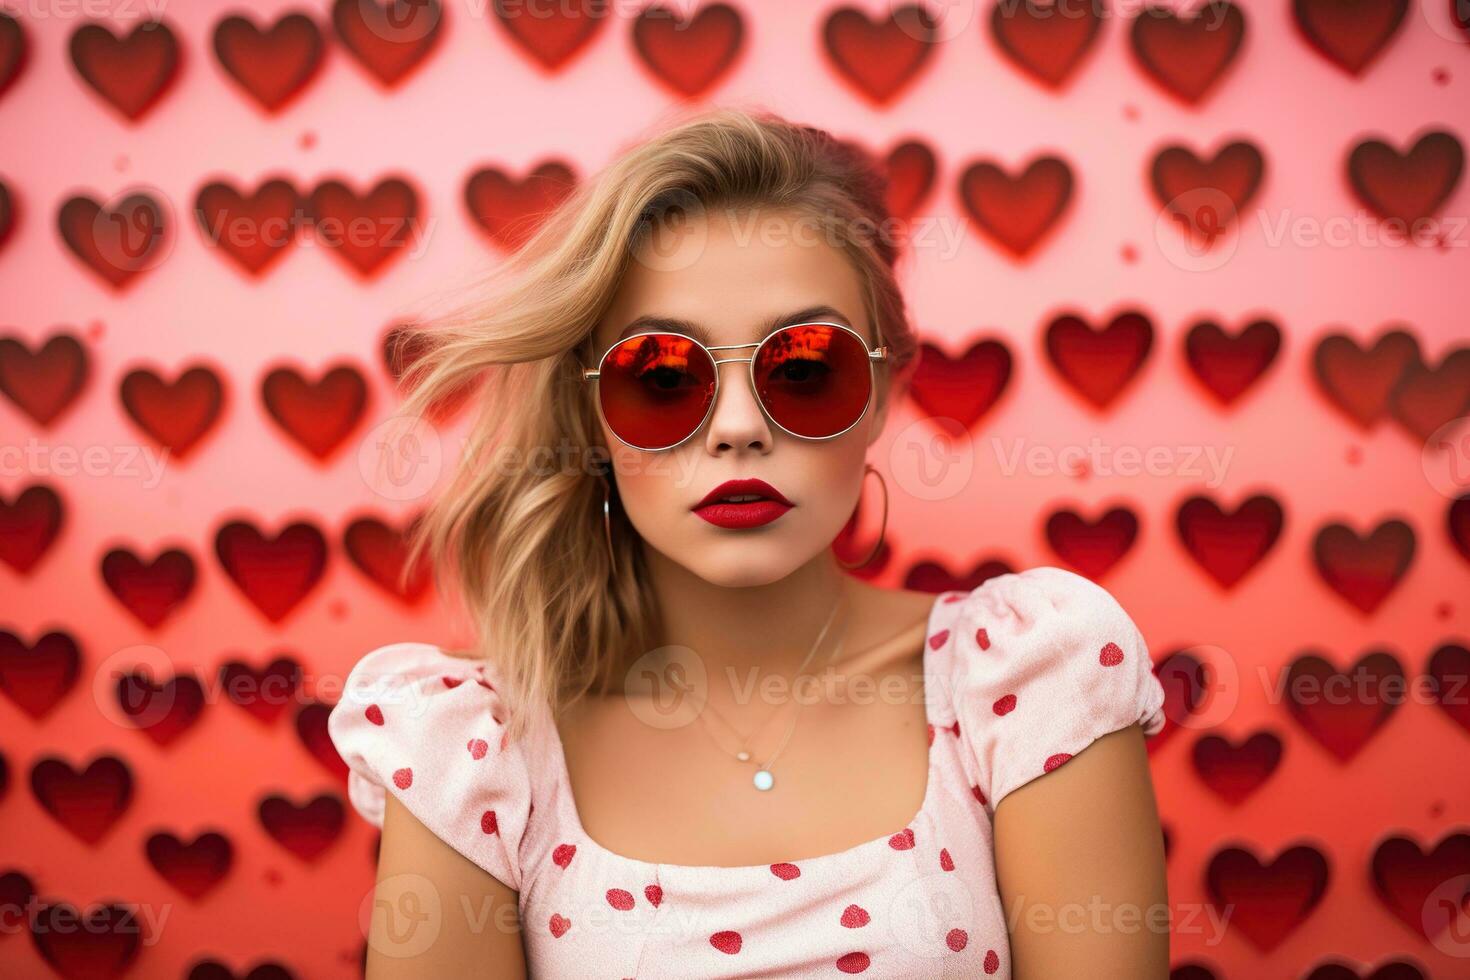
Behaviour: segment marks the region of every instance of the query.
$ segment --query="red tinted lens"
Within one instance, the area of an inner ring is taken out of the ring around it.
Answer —
[[[863,415],[870,393],[872,380],[867,346],[855,333],[831,326],[809,324],[788,327],[771,336],[758,351],[753,366],[758,394],[773,420],[794,434],[815,438],[829,437],[846,430]]]
[[[667,448],[681,442],[701,424],[713,402],[715,388],[715,366],[709,354],[690,339],[676,334],[654,333],[630,337],[610,349],[602,363],[599,376],[599,395],[604,418],[618,437],[631,446],[651,450]]]

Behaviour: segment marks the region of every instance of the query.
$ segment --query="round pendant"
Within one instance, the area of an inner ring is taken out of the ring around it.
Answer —
[[[768,791],[774,786],[774,777],[767,769],[760,769],[754,774],[753,783],[756,789],[762,791]]]
[[[746,762],[750,761],[750,754],[745,751],[740,751],[737,755],[737,759],[742,762]]]

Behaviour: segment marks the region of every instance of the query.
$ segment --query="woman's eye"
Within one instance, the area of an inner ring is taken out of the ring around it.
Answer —
[[[792,383],[806,383],[819,380],[827,374],[828,368],[823,361],[809,359],[793,358],[785,361],[775,369],[775,380]]]

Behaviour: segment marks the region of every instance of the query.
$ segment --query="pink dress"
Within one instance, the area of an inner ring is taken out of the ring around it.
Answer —
[[[1010,977],[1008,936],[994,872],[991,816],[997,803],[1013,790],[1062,764],[1100,736],[1138,722],[1147,736],[1161,730],[1164,695],[1140,632],[1110,593],[1076,573],[1040,567],[938,595],[930,613],[924,665],[930,737],[928,781],[922,805],[905,827],[843,851],[768,865],[728,867],[652,863],[612,853],[587,836],[580,823],[555,726],[545,711],[532,736],[504,745],[494,670],[420,642],[391,643],[360,659],[329,719],[329,734],[349,768],[349,801],[364,818],[380,828],[386,793],[391,792],[438,837],[517,892],[529,970],[535,978],[777,978],[857,974],[912,978]]]

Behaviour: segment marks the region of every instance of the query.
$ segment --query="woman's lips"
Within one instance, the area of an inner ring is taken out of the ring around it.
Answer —
[[[761,526],[775,520],[791,509],[791,505],[768,499],[762,499],[742,503],[716,502],[695,508],[694,512],[710,523],[725,528],[737,529]]]

